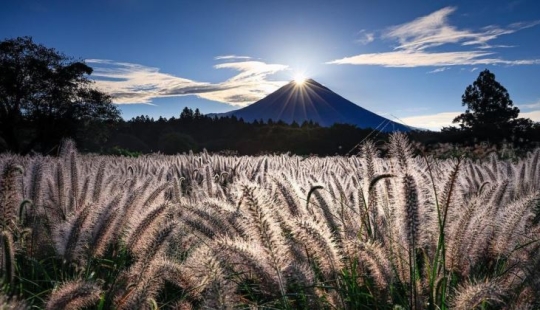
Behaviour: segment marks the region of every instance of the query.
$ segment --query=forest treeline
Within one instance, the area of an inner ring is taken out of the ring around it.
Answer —
[[[82,150],[92,152],[120,152],[125,151],[145,153],[158,152],[166,154],[175,154],[191,151],[201,151],[205,148],[208,152],[230,154],[249,155],[290,152],[296,154],[306,155],[313,154],[324,155],[345,154],[367,137],[386,139],[387,135],[382,133],[374,132],[370,129],[360,129],[355,126],[346,124],[336,124],[330,127],[322,127],[310,121],[299,124],[295,122],[288,124],[281,121],[275,122],[271,120],[247,122],[234,116],[218,118],[202,115],[198,109],[194,111],[186,106],[178,117],[152,119],[147,116],[140,116],[127,121],[118,122],[111,133],[111,137],[102,149],[96,149],[96,145],[79,145]]]
[[[335,124],[330,127],[321,127],[317,123],[309,122],[288,124],[281,121],[261,120],[250,123],[233,116],[220,118],[207,116],[186,107],[178,117],[152,119],[147,116],[139,116],[127,121],[119,121],[108,128],[109,132],[104,136],[109,136],[105,143],[97,143],[91,140],[93,136],[91,132],[81,134],[77,142],[81,151],[125,155],[158,152],[169,154],[206,150],[213,153],[248,155],[279,153],[288,153],[303,155],[339,155],[356,154],[356,146],[367,139],[382,142],[388,141],[388,134],[371,129],[360,129],[354,125],[344,124]],[[496,136],[480,139],[466,131],[447,128],[440,132],[414,130],[408,133],[409,138],[427,150],[436,148],[441,144],[450,144],[462,146],[472,146],[481,143],[499,147],[503,144],[522,149],[531,149],[540,144],[540,124],[535,125],[506,139]]]
[[[75,122],[69,126],[73,129],[64,133],[63,137],[73,139],[81,152],[133,156],[157,152],[165,154],[177,154],[192,151],[197,152],[205,149],[211,153],[246,155],[255,155],[279,153],[288,153],[302,155],[339,155],[356,154],[358,145],[367,139],[377,141],[381,144],[388,141],[388,134],[371,129],[361,129],[354,125],[344,124],[335,124],[330,127],[323,127],[313,122],[296,123],[288,124],[282,121],[261,120],[250,123],[234,116],[217,118],[201,114],[198,109],[193,110],[187,107],[176,117],[156,119],[142,115],[128,120],[100,120]],[[540,125],[536,123],[526,130],[505,138],[497,135],[487,136],[481,139],[467,131],[450,127],[439,132],[415,130],[408,133],[409,139],[428,151],[440,148],[440,144],[451,144],[457,147],[474,146],[480,144],[500,148],[503,143],[522,150],[529,150],[540,145]],[[23,153],[39,153],[56,155],[60,143],[59,134],[44,135],[37,145]],[[27,122],[26,129],[20,131],[21,140],[30,139],[34,134],[30,129],[33,125]],[[9,150],[0,138],[0,152]]]

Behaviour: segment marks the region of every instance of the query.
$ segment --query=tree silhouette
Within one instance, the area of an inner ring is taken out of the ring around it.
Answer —
[[[0,134],[9,150],[16,152],[25,152],[31,149],[46,151],[64,137],[75,137],[82,127],[99,122],[115,121],[119,119],[120,112],[111,102],[110,96],[95,89],[87,76],[92,73],[92,68],[81,61],[76,61],[55,50],[33,42],[30,37],[21,37],[0,41]]]
[[[462,105],[467,107],[466,111],[454,119],[452,123],[460,123],[461,130],[470,131],[477,137],[483,139],[500,140],[504,138],[509,138],[514,132],[517,127],[521,128],[525,124],[531,124],[530,120],[518,119],[519,109],[513,106],[513,103],[507,91],[500,83],[495,80],[495,75],[486,69],[480,73],[475,82],[467,87],[462,97]]]

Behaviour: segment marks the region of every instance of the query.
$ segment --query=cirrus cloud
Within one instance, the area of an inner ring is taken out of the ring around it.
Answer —
[[[260,99],[288,82],[286,81],[274,81],[267,79],[270,75],[289,69],[287,65],[269,64],[259,61],[252,61],[250,57],[229,55],[216,57],[216,60],[228,60],[233,62],[222,63],[214,66],[215,69],[230,69],[240,72],[228,80],[218,83],[207,83],[179,77],[161,72],[158,68],[135,64],[102,59],[85,59],[94,69],[92,77],[99,89],[110,94],[113,98],[113,102],[119,104],[151,104],[153,99],[167,97],[194,95],[206,99],[225,103],[236,106],[244,106]]]
[[[387,67],[451,66],[460,65],[485,65],[489,64],[522,65],[540,64],[540,59],[529,59],[509,60],[495,57],[496,53],[487,50],[497,47],[512,47],[507,45],[491,45],[490,42],[501,36],[511,34],[520,30],[536,26],[540,21],[512,23],[506,27],[501,27],[492,25],[484,27],[477,31],[465,30],[460,29],[450,24],[448,18],[456,9],[455,7],[446,7],[437,11],[404,24],[393,26],[383,32],[382,38],[393,41],[397,41],[398,45],[391,51],[362,54],[330,61],[326,64],[373,65]],[[434,49],[444,45],[458,45],[457,51],[434,51]]]
[[[439,130],[443,127],[452,126],[457,126],[457,124],[453,124],[452,121],[463,112],[444,112],[435,114],[414,116],[402,118],[397,120],[408,126],[419,128],[434,130]],[[518,117],[523,118],[529,118],[535,122],[540,122],[540,110],[536,110],[534,111],[524,112],[520,112]]]

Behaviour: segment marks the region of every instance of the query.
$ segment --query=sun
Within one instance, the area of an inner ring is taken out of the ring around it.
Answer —
[[[301,86],[305,83],[307,78],[302,74],[301,73],[297,73],[294,77],[294,81],[296,85]]]

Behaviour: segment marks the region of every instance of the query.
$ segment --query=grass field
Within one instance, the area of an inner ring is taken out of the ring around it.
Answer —
[[[1,302],[8,309],[40,308],[55,309],[227,309],[235,308],[314,309],[539,309],[540,303],[540,148],[515,162],[500,160],[494,155],[479,161],[462,158],[440,160],[414,155],[404,135],[395,134],[389,144],[389,158],[380,158],[373,143],[364,143],[358,156],[344,157],[306,158],[288,155],[251,157],[210,155],[206,153],[171,156],[155,155],[132,158],[78,154],[72,144],[66,142],[59,157],[0,155]]]

